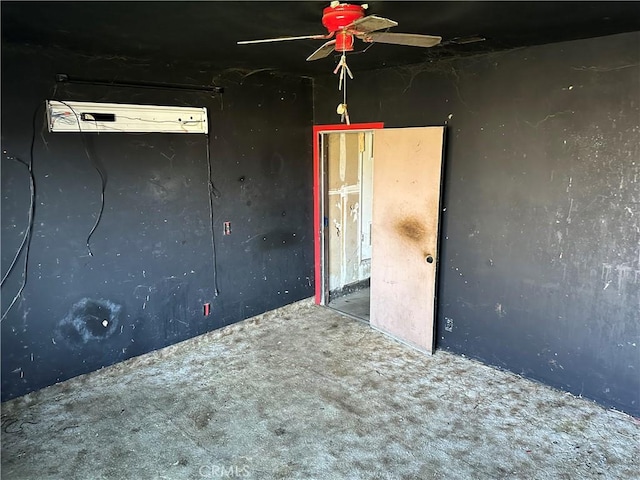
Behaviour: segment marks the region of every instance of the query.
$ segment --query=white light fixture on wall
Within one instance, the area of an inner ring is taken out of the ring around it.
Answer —
[[[63,101],[47,100],[48,127],[50,132],[87,132],[173,133],[185,133],[208,134],[207,107],[187,107],[83,102]]]

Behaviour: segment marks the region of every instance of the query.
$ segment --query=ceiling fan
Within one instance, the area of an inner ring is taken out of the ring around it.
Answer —
[[[374,15],[365,16],[364,12],[369,6],[365,4],[356,5],[334,1],[323,10],[322,23],[327,30],[328,34],[297,36],[244,41],[236,42],[240,45],[311,39],[322,39],[329,40],[310,55],[306,60],[311,61],[326,57],[335,51],[343,53],[354,51],[354,37],[368,43],[381,43],[414,46],[419,47],[432,47],[439,44],[443,38],[439,36],[399,33],[384,31],[399,24],[395,21]]]
[[[327,34],[284,37],[236,42],[240,45],[311,39],[320,39],[329,40],[310,55],[306,60],[311,61],[324,58],[336,51],[342,54],[340,60],[333,73],[339,73],[339,90],[343,90],[343,99],[336,110],[341,117],[341,121],[350,124],[346,98],[347,76],[354,79],[346,61],[346,53],[354,50],[354,37],[368,43],[380,43],[415,46],[428,48],[440,44],[442,38],[438,36],[388,32],[388,29],[399,24],[395,21],[374,15],[365,16],[364,12],[369,6],[365,4],[357,5],[332,1],[330,5],[323,10],[322,23],[327,30]]]

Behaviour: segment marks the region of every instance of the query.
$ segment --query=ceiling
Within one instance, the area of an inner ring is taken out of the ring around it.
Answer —
[[[221,1],[99,2],[90,1],[56,2],[12,2],[2,1],[2,42],[53,45],[87,54],[124,56],[161,61],[199,62],[224,68],[272,69],[308,75],[331,73],[336,60],[333,56],[313,62],[305,62],[306,57],[322,44],[323,40],[306,40],[256,45],[235,45],[239,40],[326,33],[321,23],[322,11],[329,1],[247,1],[225,2]],[[535,2],[423,1],[369,1],[367,13],[389,18],[400,23],[392,32],[431,34],[443,36],[443,44],[430,48],[375,44],[364,54],[355,53],[348,58],[350,66],[363,70],[403,64],[419,63],[435,58],[491,51],[640,30],[640,2],[577,2],[539,1]],[[454,39],[480,35],[486,41],[459,45]],[[357,43],[356,50],[361,50],[369,44]]]

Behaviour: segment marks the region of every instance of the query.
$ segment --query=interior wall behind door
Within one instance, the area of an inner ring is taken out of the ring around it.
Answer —
[[[328,240],[328,259],[329,291],[334,292],[346,286],[368,278],[370,273],[370,259],[362,260],[361,255],[361,160],[364,149],[364,132],[347,133],[346,132],[326,134],[327,201],[325,226]]]

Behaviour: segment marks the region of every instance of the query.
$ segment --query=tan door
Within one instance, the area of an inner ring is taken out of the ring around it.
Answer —
[[[444,127],[419,127],[375,130],[373,154],[374,160],[370,325],[419,350],[432,353],[434,345],[435,289],[441,174],[444,134]]]

